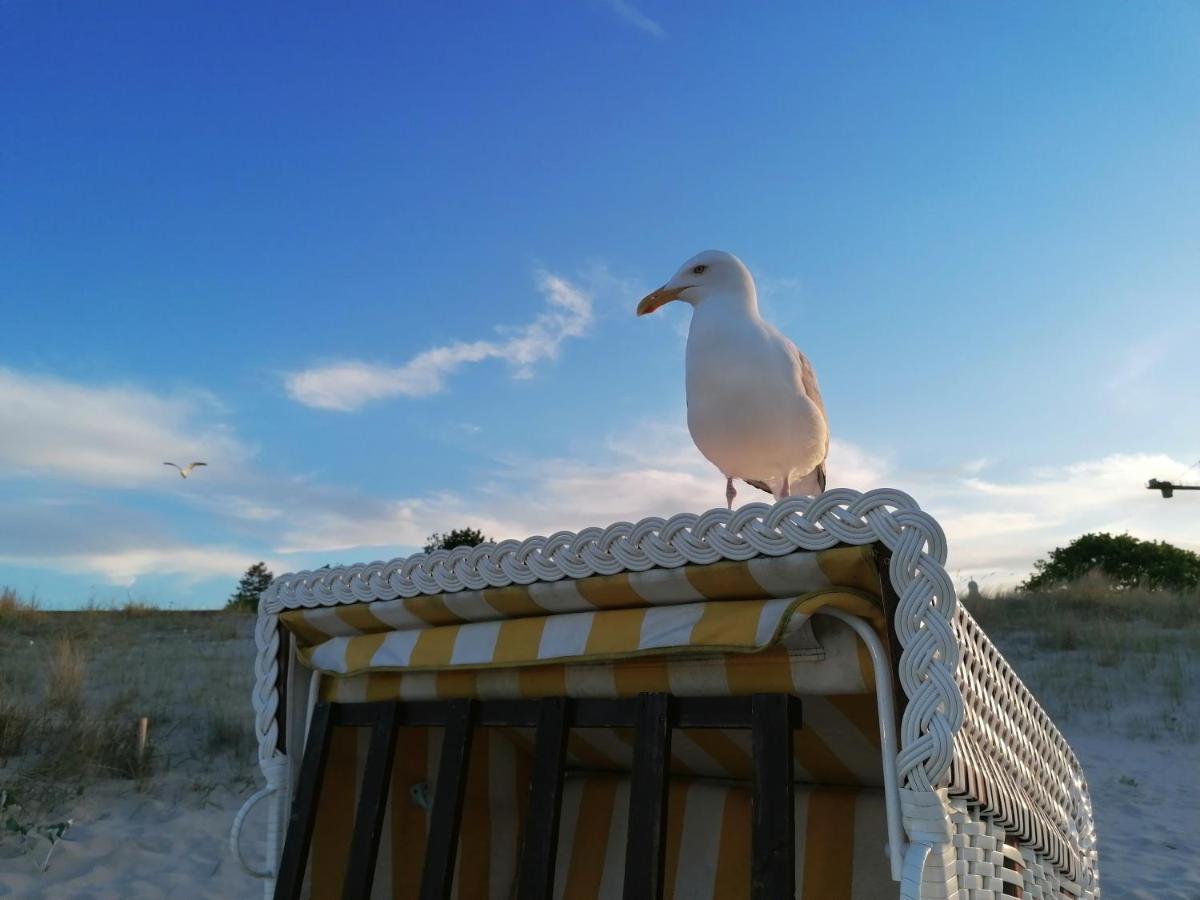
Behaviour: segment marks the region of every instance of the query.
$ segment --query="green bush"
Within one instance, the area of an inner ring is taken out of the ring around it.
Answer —
[[[1061,587],[1095,572],[1102,573],[1118,591],[1141,586],[1154,590],[1188,591],[1200,584],[1200,554],[1179,548],[1162,541],[1143,541],[1126,534],[1114,536],[1107,533],[1084,534],[1063,548],[1054,548],[1048,558],[1035,563],[1035,573],[1020,586],[1022,590],[1037,591]]]

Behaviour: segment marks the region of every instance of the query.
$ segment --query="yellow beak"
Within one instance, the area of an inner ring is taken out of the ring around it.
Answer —
[[[682,292],[687,289],[688,285],[678,287],[671,287],[663,286],[643,298],[637,306],[636,313],[639,317],[653,312],[670,301],[677,299]]]

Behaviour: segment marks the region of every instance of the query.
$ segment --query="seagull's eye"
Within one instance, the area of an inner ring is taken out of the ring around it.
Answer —
[[[707,266],[702,264],[695,266],[692,270],[693,274],[697,275],[701,275],[707,270]]]

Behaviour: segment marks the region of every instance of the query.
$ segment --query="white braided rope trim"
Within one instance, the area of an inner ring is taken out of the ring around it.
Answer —
[[[903,650],[899,666],[900,682],[909,700],[901,721],[898,771],[905,788],[926,792],[946,784],[954,750],[953,737],[963,723],[963,700],[955,679],[960,649],[952,626],[957,604],[951,580],[945,570],[946,542],[941,526],[906,493],[892,488],[862,492],[841,488],[813,497],[794,497],[772,504],[750,503],[736,510],[714,509],[700,515],[682,513],[665,520],[657,517],[570,532],[411,556],[383,562],[291,574],[277,578],[261,597],[256,632],[254,707],[260,766],[269,779],[280,762],[277,744],[279,613],[285,609],[310,608],[599,575],[787,554],[798,550],[819,551],[841,544],[864,545],[881,542],[891,551],[890,580],[900,599],[895,624]]]

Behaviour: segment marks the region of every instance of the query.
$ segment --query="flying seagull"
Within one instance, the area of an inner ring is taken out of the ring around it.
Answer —
[[[639,316],[650,313],[672,300],[683,300],[694,307],[686,349],[687,426],[697,447],[726,477],[726,500],[730,509],[737,493],[732,480],[740,479],[780,499],[795,494],[815,495],[825,489],[829,435],[824,405],[811,364],[795,345],[759,315],[755,285],[747,267],[732,253],[709,250],[690,258],[667,283],[641,300],[636,310]]]
[[[165,462],[162,464],[176,468],[179,471],[180,477],[185,479],[198,467],[205,466],[208,464],[204,462],[194,461],[185,467],[181,467],[173,462]]]

